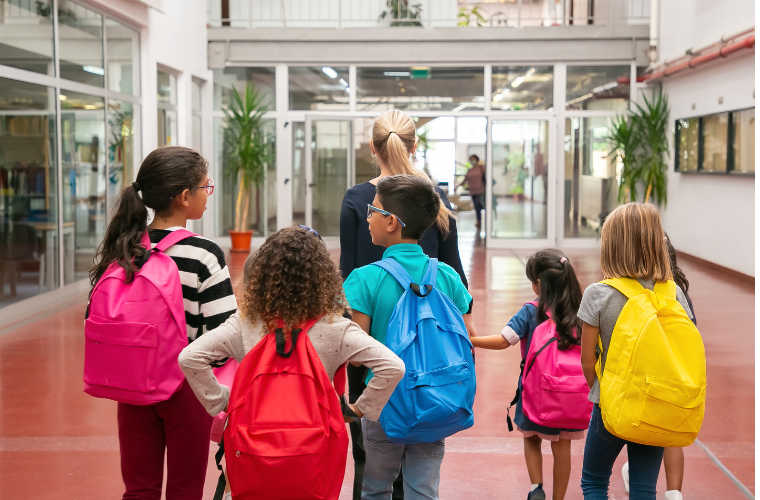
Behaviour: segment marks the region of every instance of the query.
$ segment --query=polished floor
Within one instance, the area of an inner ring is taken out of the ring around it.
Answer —
[[[82,392],[83,330],[84,303],[0,331],[0,499],[98,500],[119,498],[123,490],[119,467],[115,402],[91,398]],[[706,347],[709,385],[706,416],[699,440],[715,457],[714,461],[697,443],[686,449],[686,471],[683,491],[685,500],[745,498],[736,484],[716,465],[716,460],[753,494],[755,490],[755,393],[754,286],[685,261],[681,264],[692,285],[690,293]],[[442,470],[440,493],[443,500],[466,499],[490,500],[525,499],[529,485],[520,436],[507,430],[505,415],[516,386],[519,369],[519,349],[477,352],[478,389],[475,427],[448,439]],[[523,303],[533,298],[524,271],[524,261],[530,251],[485,250],[473,234],[460,237],[461,255],[475,301],[475,323],[479,334],[496,334]],[[587,250],[566,251],[584,287],[600,278],[598,252]],[[583,442],[573,443],[573,467],[567,499],[579,499]],[[627,499],[619,471],[625,459],[621,457],[616,464],[609,498]],[[218,476],[210,459],[204,498],[210,499]],[[245,255],[229,255],[232,278],[239,279]],[[545,482],[551,491],[552,456],[546,447],[544,457]],[[341,499],[350,499],[351,470],[350,458]],[[664,495],[664,473],[660,476],[658,499]]]

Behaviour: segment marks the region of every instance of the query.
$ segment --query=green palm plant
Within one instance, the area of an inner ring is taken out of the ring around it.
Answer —
[[[636,103],[636,112],[632,115],[641,138],[641,146],[642,152],[639,169],[638,177],[646,188],[645,203],[649,202],[651,196],[661,203],[667,204],[667,159],[669,152],[669,147],[666,133],[669,119],[669,107],[667,98],[660,89],[658,95],[650,101],[644,96],[644,107]]]
[[[618,191],[618,202],[622,203],[626,203],[636,199],[637,194],[636,189],[636,185],[638,177],[636,151],[640,145],[640,135],[637,130],[635,121],[626,116],[618,116],[611,128],[611,132],[606,138],[611,148],[613,156],[621,161],[623,165],[623,170],[620,185]]]
[[[231,179],[237,177],[239,189],[236,203],[234,231],[243,231],[247,228],[251,186],[260,187],[264,180],[266,165],[273,159],[262,129],[264,116],[269,107],[262,96],[252,84],[248,84],[242,97],[235,87],[232,88],[229,104],[223,107],[225,119],[224,141],[226,162],[225,173]]]

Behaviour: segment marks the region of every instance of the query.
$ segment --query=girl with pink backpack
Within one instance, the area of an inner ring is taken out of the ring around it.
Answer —
[[[550,441],[554,462],[552,500],[563,500],[567,489],[571,468],[571,440],[584,439],[591,413],[591,406],[587,398],[589,390],[582,373],[580,361],[580,322],[576,315],[583,295],[572,264],[559,249],[543,249],[529,257],[526,266],[526,274],[538,299],[525,304],[498,336],[471,337],[472,346],[489,349],[505,349],[520,342],[522,356],[520,377],[516,394],[509,408],[516,405],[514,422],[524,438],[524,452],[531,485],[527,500],[544,500],[541,441]],[[511,432],[512,426],[508,408],[507,422]]]
[[[184,147],[162,147],[151,152],[143,162],[132,185],[121,191],[90,275],[92,287],[85,325],[84,391],[93,396],[117,401],[117,416],[122,476],[125,484],[124,499],[161,500],[165,455],[167,478],[166,499],[201,500],[209,455],[211,418],[186,382],[178,364],[178,355],[184,347],[223,323],[238,309],[223,252],[215,243],[185,230],[187,221],[201,219],[214,184],[208,177],[208,163],[198,152]],[[149,208],[153,210],[154,216],[149,226]]]

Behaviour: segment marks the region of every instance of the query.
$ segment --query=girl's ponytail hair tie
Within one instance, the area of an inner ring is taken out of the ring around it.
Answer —
[[[565,257],[562,257],[560,260],[560,264],[565,265],[563,264],[569,260]]]
[[[141,187],[137,182],[133,182],[132,185],[136,192],[140,192],[141,191]]]

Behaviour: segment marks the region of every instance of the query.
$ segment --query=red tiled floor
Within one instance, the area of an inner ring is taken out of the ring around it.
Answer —
[[[0,335],[0,498],[25,498],[59,500],[99,500],[119,497],[122,491],[116,435],[115,402],[91,398],[82,392],[83,303]],[[709,382],[707,412],[700,439],[751,492],[755,491],[754,470],[754,287],[684,261],[682,266],[692,285],[690,293],[706,346]],[[514,394],[519,368],[519,349],[477,352],[478,390],[475,427],[449,439],[442,469],[441,499],[524,499],[529,485],[520,436],[508,432],[504,418],[508,403]],[[530,251],[492,250],[472,246],[473,239],[462,238],[460,247],[475,303],[475,324],[480,334],[496,334],[524,302],[532,299],[522,260]],[[685,499],[742,498],[738,489],[696,445],[686,449]],[[567,253],[584,287],[600,278],[597,251],[570,249]],[[579,484],[583,442],[573,444],[573,468],[567,499],[581,499]],[[609,498],[627,499],[619,474],[623,456],[616,463]],[[246,255],[235,254],[227,256],[234,282],[239,278]],[[210,499],[218,476],[210,456],[205,497]],[[351,499],[352,468],[350,455],[341,499]],[[544,456],[545,481],[550,492],[552,459],[547,447]],[[664,472],[657,490],[664,492]]]

